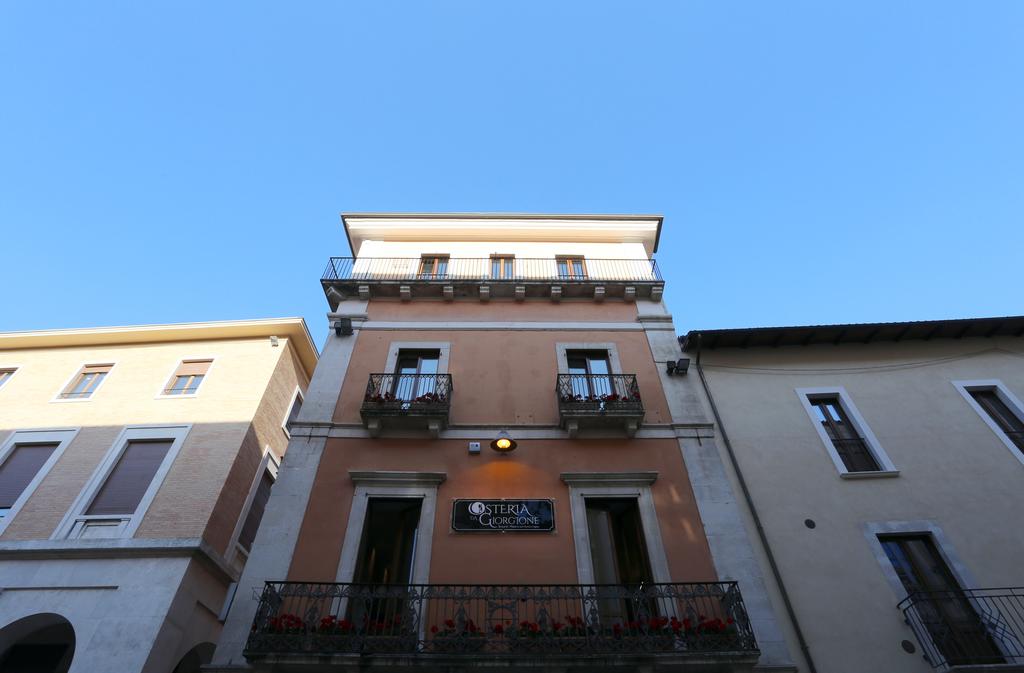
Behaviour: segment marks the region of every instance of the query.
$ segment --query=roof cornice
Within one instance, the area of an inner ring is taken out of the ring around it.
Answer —
[[[289,339],[295,350],[308,376],[312,376],[319,356],[303,318],[283,318],[164,324],[12,332],[0,333],[0,350],[31,349],[192,341],[267,337],[276,336]]]

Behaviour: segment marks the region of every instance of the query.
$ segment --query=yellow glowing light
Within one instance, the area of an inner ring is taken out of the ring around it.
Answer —
[[[506,431],[501,431],[495,439],[490,443],[490,447],[494,450],[501,453],[506,453],[516,450],[517,444],[514,439],[512,439]]]
[[[501,438],[496,441],[496,447],[502,450],[508,450],[511,446],[511,441],[506,438]]]

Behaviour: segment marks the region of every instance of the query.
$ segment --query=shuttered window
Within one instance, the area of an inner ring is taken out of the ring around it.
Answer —
[[[209,370],[212,360],[184,360],[178,367],[164,391],[164,395],[190,395],[196,393],[200,384]]]
[[[120,458],[95,497],[85,514],[90,515],[121,515],[130,516],[134,513],[173,443],[173,440],[130,440]]]
[[[43,444],[17,444],[7,458],[0,467],[0,517],[4,516],[14,504],[50,457],[58,446],[57,442]]]
[[[85,365],[69,386],[61,393],[60,397],[64,399],[84,399],[90,397],[113,367],[113,364],[97,364],[93,365]]]
[[[264,514],[274,480],[269,471],[264,470],[241,531],[238,542],[248,553],[251,549],[262,518]]]

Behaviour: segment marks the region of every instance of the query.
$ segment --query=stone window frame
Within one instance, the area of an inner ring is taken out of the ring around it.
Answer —
[[[133,537],[178,455],[192,427],[190,424],[163,424],[129,425],[123,428],[72,504],[51,536],[50,540],[78,539],[91,521],[108,521],[120,519],[115,535],[97,539],[117,539]],[[116,465],[131,440],[171,440],[172,444],[132,515],[128,516],[100,515],[86,515],[85,511],[99,492]]]
[[[567,352],[571,350],[605,350],[608,354],[609,365],[611,374],[623,374],[616,342],[558,342],[555,344],[558,374],[568,374],[569,372]]]
[[[658,472],[584,472],[580,473],[561,473],[560,478],[568,486],[576,560],[578,584],[594,584],[594,572],[586,510],[586,498],[609,498],[636,499],[641,519],[653,581],[657,583],[671,583],[672,581],[650,485],[658,479]]]
[[[1024,464],[1024,454],[978,403],[970,393],[974,390],[993,390],[1004,404],[1021,419],[1024,419],[1024,403],[998,379],[981,379],[979,380],[959,380],[951,382],[971,407],[981,418],[984,422],[996,435],[1018,461]]]
[[[900,476],[898,470],[857,408],[849,394],[843,386],[829,386],[825,387],[796,388],[795,391],[816,432],[826,449],[841,478],[846,479],[856,479],[893,477]],[[846,413],[878,464],[879,469],[875,471],[853,472],[847,468],[830,437],[822,426],[811,403],[811,398],[833,396],[837,398],[842,409]]]
[[[81,429],[76,427],[64,429],[36,429],[14,430],[8,436],[0,445],[0,466],[13,454],[17,445],[22,444],[57,443],[57,447],[27,485],[8,511],[6,516],[0,519],[0,534],[3,533],[60,458],[67,447],[77,436]]]
[[[247,559],[251,551],[247,552],[239,543],[240,536],[264,473],[268,471],[276,484],[280,468],[280,459],[273,452],[268,444],[264,449],[262,459],[251,483],[229,542],[225,561],[230,564],[240,555]]]
[[[451,342],[419,341],[394,341],[389,344],[388,353],[383,373],[394,373],[400,351],[404,349],[411,350],[439,350],[438,374],[448,373],[451,350]]]
[[[285,409],[285,413],[281,421],[281,428],[286,438],[290,440],[292,436],[287,424],[293,408],[297,399],[301,399],[301,403],[305,406],[306,396],[299,385],[296,385],[289,399],[289,402]]]
[[[438,486],[446,480],[446,473],[436,472],[354,471],[350,471],[349,475],[355,487],[335,579],[339,583],[351,583],[357,563],[369,500],[373,498],[408,498],[421,500],[420,520],[417,526],[417,540],[413,561],[412,584],[428,584],[437,500]]]
[[[118,360],[102,361],[91,360],[81,362],[75,369],[73,373],[58,390],[50,403],[85,403],[93,400],[103,386],[111,377],[119,362]],[[90,392],[87,397],[69,398],[63,397],[74,385],[80,376],[84,374],[85,368],[92,366],[110,366],[106,374],[95,387]]]
[[[165,383],[161,386],[154,399],[164,400],[168,399],[172,400],[177,399],[192,399],[197,397],[200,389],[209,377],[214,368],[219,360],[220,355],[201,355],[187,356],[179,358],[177,362],[164,379]],[[209,361],[209,366],[206,373],[199,385],[193,393],[183,394],[171,394],[165,393],[174,382],[175,376],[182,365],[193,361]]]

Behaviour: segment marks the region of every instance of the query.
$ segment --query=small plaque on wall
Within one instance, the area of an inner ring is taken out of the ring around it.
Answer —
[[[457,532],[549,532],[554,530],[554,504],[552,499],[458,499],[453,502],[452,519],[452,529]]]

